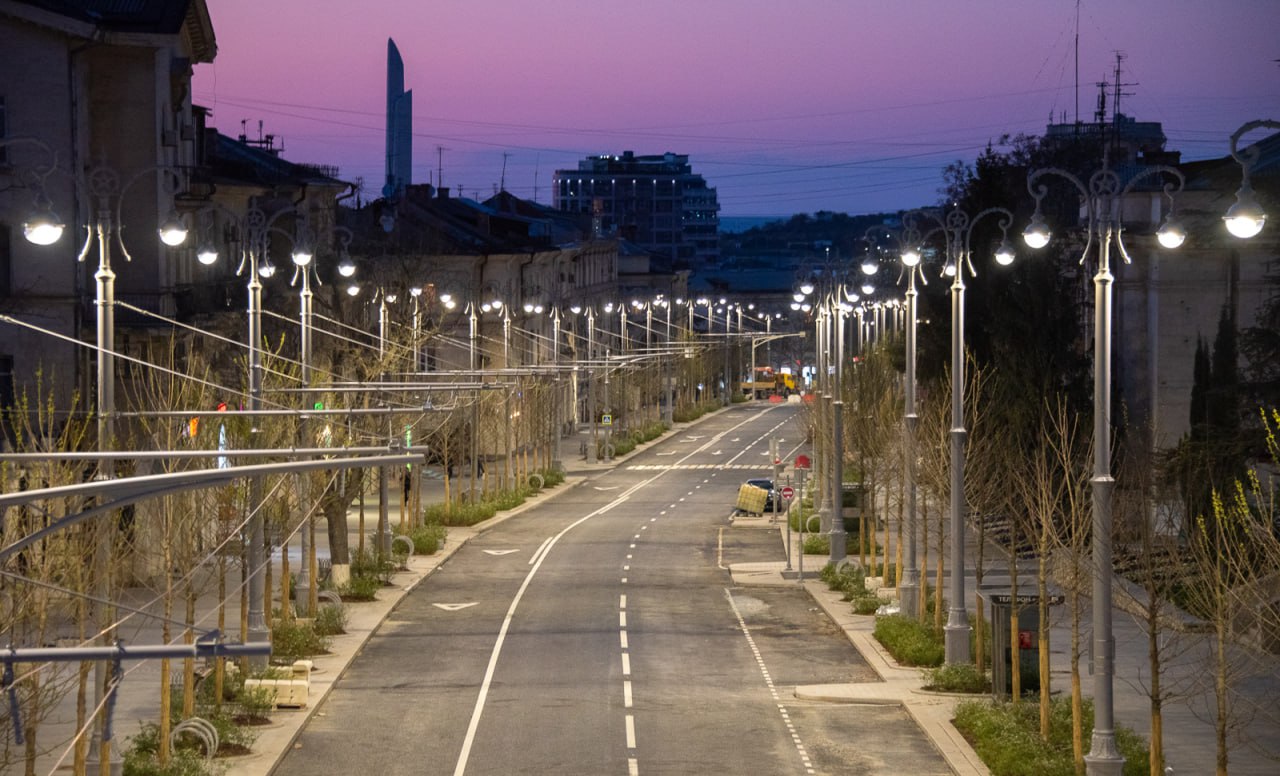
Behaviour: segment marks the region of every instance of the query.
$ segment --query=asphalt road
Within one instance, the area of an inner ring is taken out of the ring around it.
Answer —
[[[768,439],[779,436],[784,454],[797,445],[801,433],[795,407],[776,407],[734,409],[660,443],[614,469],[479,536],[406,597],[364,648],[275,771],[280,776],[327,774],[849,774],[898,774],[906,761],[917,776],[950,772],[906,714],[897,708],[802,703],[792,696],[793,685],[875,680],[874,674],[800,587],[734,587],[729,564],[783,558],[777,532],[730,527],[729,515],[740,481],[769,473]]]

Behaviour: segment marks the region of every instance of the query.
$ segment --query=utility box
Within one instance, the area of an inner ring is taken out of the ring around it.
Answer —
[[[1018,593],[1015,597],[1010,589],[988,589],[981,593],[992,611],[992,689],[996,698],[1009,698],[1012,694],[1014,666],[1011,621],[1016,610],[1018,623],[1017,641],[1020,688],[1023,694],[1038,692],[1040,688],[1039,671],[1039,636],[1041,625],[1039,618],[1040,597],[1038,593]],[[1048,605],[1060,605],[1065,599],[1060,593],[1048,594]]]

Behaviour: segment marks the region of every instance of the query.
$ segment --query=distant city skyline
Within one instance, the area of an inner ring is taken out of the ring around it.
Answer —
[[[212,123],[228,135],[262,120],[293,162],[336,165],[343,180],[363,179],[363,198],[377,198],[385,181],[387,39],[394,36],[413,90],[413,182],[446,185],[466,196],[489,197],[501,182],[515,195],[550,204],[552,171],[594,154],[683,154],[717,191],[724,216],[785,215],[822,210],[863,213],[935,204],[947,164],[969,161],[1003,134],[1042,134],[1047,123],[1076,119],[1076,0],[849,2],[752,0],[651,0],[639,5],[610,0],[340,3],[335,0],[207,0],[220,51],[214,64],[196,66],[192,98],[213,112]],[[1121,113],[1163,125],[1171,148],[1188,160],[1225,156],[1230,133],[1249,119],[1280,117],[1280,45],[1274,38],[1280,7],[1274,0],[1127,0],[1123,3],[1080,0],[1078,118],[1092,121],[1100,81],[1111,81],[1116,51],[1124,52]]]

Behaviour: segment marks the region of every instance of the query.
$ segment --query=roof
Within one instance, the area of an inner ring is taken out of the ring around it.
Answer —
[[[18,4],[27,6],[83,23],[106,32],[176,35],[186,30],[190,38],[194,57],[199,62],[212,62],[216,54],[216,45],[206,0],[13,0]]]
[[[283,186],[327,186],[337,188],[347,188],[348,184],[324,173],[312,166],[294,163],[266,150],[255,147],[215,131],[215,142],[211,144],[207,162],[208,175],[211,182],[232,184],[237,183],[274,187]]]

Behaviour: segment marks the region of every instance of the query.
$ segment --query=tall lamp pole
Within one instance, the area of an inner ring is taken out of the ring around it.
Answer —
[[[944,653],[947,664],[966,663],[970,660],[969,637],[970,628],[967,617],[964,569],[965,558],[964,521],[967,510],[964,489],[965,446],[967,438],[965,426],[963,400],[965,368],[964,341],[964,309],[965,273],[976,276],[970,260],[970,245],[973,231],[979,221],[990,215],[999,215],[1002,240],[995,254],[998,263],[1007,267],[1015,258],[1007,239],[1007,230],[1012,225],[1013,214],[1005,208],[996,207],[984,210],[972,219],[964,210],[952,209],[940,221],[946,241],[946,260],[952,276],[951,295],[951,402],[950,457],[950,564],[948,620],[944,630]]]
[[[127,261],[131,258],[124,243],[120,228],[124,196],[129,187],[146,175],[160,172],[163,186],[172,194],[176,181],[176,174],[170,169],[152,167],[140,171],[123,183],[115,171],[104,165],[90,170],[87,184],[88,192],[96,202],[95,222],[87,227],[86,239],[78,255],[78,262],[86,259],[96,238],[98,249],[98,268],[94,276],[96,281],[97,419],[98,448],[100,452],[109,452],[115,443],[114,290],[116,276],[111,266],[112,244],[116,244]],[[106,645],[114,638],[109,605],[102,602],[110,597],[109,566],[112,528],[109,521],[99,519],[92,561],[96,588],[100,644]],[[174,211],[159,227],[159,237],[166,246],[175,247],[186,241],[187,229]],[[99,761],[105,770],[113,756],[104,717],[99,717],[92,736],[97,739]],[[94,670],[95,706],[100,707],[108,685],[106,664],[98,660]],[[100,462],[99,476],[109,478],[115,474],[110,459]],[[26,231],[27,239],[38,244],[47,244],[36,238],[29,226]]]
[[[1142,168],[1126,183],[1109,166],[1108,156],[1104,154],[1103,167],[1089,177],[1087,185],[1071,172],[1058,168],[1044,168],[1031,171],[1026,183],[1037,207],[1023,238],[1033,250],[1048,244],[1051,235],[1042,216],[1042,201],[1049,189],[1040,179],[1052,176],[1064,179],[1075,187],[1086,215],[1088,240],[1082,260],[1088,256],[1089,248],[1097,245],[1097,271],[1094,277],[1094,405],[1092,499],[1092,558],[1093,562],[1092,599],[1093,637],[1092,659],[1095,718],[1090,751],[1085,757],[1087,773],[1091,776],[1119,776],[1125,763],[1116,746],[1114,723],[1114,641],[1112,631],[1112,501],[1114,482],[1111,472],[1110,426],[1112,291],[1113,276],[1110,269],[1110,254],[1113,237],[1122,259],[1130,261],[1122,239],[1121,204],[1138,182],[1155,177],[1170,200],[1184,187],[1184,177],[1178,169],[1163,165]],[[1176,248],[1186,236],[1173,219],[1172,208],[1156,234],[1162,247]],[[1164,182],[1166,176],[1174,182]]]

